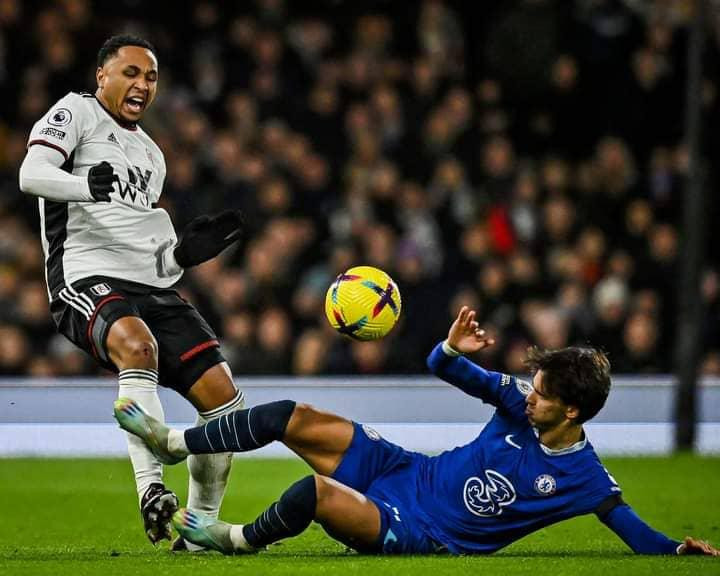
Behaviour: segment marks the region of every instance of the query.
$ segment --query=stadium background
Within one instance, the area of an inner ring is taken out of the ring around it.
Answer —
[[[238,207],[248,216],[246,243],[185,274],[180,287],[216,328],[235,375],[422,374],[427,353],[443,336],[461,302],[477,307],[482,322],[500,342],[481,358],[486,366],[519,374],[524,350],[530,342],[547,348],[589,342],[608,351],[615,373],[665,373],[672,371],[683,192],[689,158],[683,142],[687,45],[692,2],[586,0],[483,2],[482,18],[472,17],[470,3],[433,0],[418,2],[281,1],[156,3],[128,0],[112,2],[2,0],[0,12],[0,375],[45,377],[105,374],[53,330],[47,306],[35,200],[18,192],[17,176],[30,126],[67,90],[94,90],[95,55],[104,38],[119,31],[133,31],[155,42],[160,62],[160,94],[142,124],[165,152],[169,172],[162,202],[178,228],[197,214]],[[404,313],[392,336],[373,344],[340,340],[326,325],[322,308],[326,288],[338,272],[360,262],[388,270],[402,289]],[[702,374],[720,376],[718,244],[708,237],[702,283],[704,307]],[[708,21],[702,94],[704,151],[718,150],[718,57],[720,18],[716,9]],[[718,219],[718,202],[708,193],[708,222]],[[717,168],[710,163],[706,189],[714,190]]]
[[[380,424],[401,420],[414,435],[413,448],[443,449],[476,432],[488,411],[437,380],[418,378],[431,345],[443,337],[460,302],[473,302],[501,345],[480,360],[493,368],[521,372],[520,359],[527,342],[548,346],[590,342],[608,349],[616,373],[632,374],[626,386],[621,377],[589,435],[638,512],[655,527],[678,538],[689,532],[718,544],[718,460],[717,456],[604,457],[620,446],[643,452],[672,450],[673,377],[647,377],[647,373],[671,373],[678,307],[677,269],[683,260],[681,213],[689,154],[683,143],[687,53],[692,1],[630,0],[341,1],[154,2],[135,0],[0,0],[0,377],[0,456],[35,455],[44,457],[0,459],[0,574],[235,574],[243,568],[257,574],[478,574],[715,574],[714,558],[635,557],[594,518],[584,517],[541,531],[488,558],[374,558],[349,554],[315,527],[257,557],[179,556],[149,546],[139,524],[128,459],[71,459],[66,456],[124,453],[124,438],[109,414],[117,383],[53,331],[47,309],[35,201],[18,192],[17,175],[30,126],[67,90],[94,89],[94,56],[105,37],[122,30],[146,35],[159,49],[160,95],[143,124],[167,154],[168,176],[163,202],[178,228],[197,214],[235,206],[247,211],[250,230],[245,246],[185,275],[181,288],[212,322],[250,403],[285,396],[316,399],[318,404]],[[326,287],[339,270],[361,262],[382,267],[393,275],[405,296],[402,322],[386,340],[359,345],[340,339],[327,328],[321,306]],[[704,317],[700,371],[707,377],[699,395],[699,453],[720,451],[720,362],[718,248],[708,237],[701,282]],[[224,518],[249,520],[308,469],[296,460],[236,461],[223,506]],[[702,103],[708,223],[718,219],[717,178],[719,10],[715,1],[707,21]],[[195,417],[187,403],[170,391],[160,391],[170,420],[188,425]],[[166,480],[185,501],[186,466],[166,468]]]

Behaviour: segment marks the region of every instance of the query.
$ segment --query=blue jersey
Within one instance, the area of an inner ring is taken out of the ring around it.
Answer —
[[[436,456],[417,460],[416,514],[434,540],[444,544],[453,553],[491,552],[509,544],[527,534],[558,521],[593,512],[609,497],[620,494],[620,487],[604,468],[587,438],[563,450],[552,450],[541,444],[525,413],[526,397],[532,389],[529,383],[511,376],[486,371],[463,357],[448,357],[439,345],[428,358],[428,365],[435,374],[498,408],[493,417],[475,441]]]
[[[464,358],[447,356],[439,344],[428,357],[428,365],[432,372],[469,394],[497,407],[496,412],[479,436],[470,443],[433,457],[408,451],[384,439],[369,427],[356,423],[352,442],[332,477],[365,495],[378,507],[381,522],[377,550],[391,554],[425,554],[444,549],[456,554],[485,553],[493,552],[540,528],[576,516],[593,512],[635,552],[646,554],[676,554],[680,543],[646,525],[621,498],[619,486],[602,465],[587,438],[563,450],[553,450],[541,444],[525,413],[526,398],[532,389],[529,383],[511,376],[487,371]]]

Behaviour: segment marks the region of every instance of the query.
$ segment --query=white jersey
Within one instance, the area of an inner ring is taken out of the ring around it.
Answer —
[[[111,202],[54,201],[39,197],[39,205],[48,290],[52,301],[66,285],[91,276],[106,276],[162,288],[172,286],[183,272],[176,270],[169,274],[161,268],[161,253],[178,241],[167,211],[154,206],[160,197],[166,173],[164,156],[152,139],[137,125],[120,125],[92,94],[69,93],[55,104],[46,115],[33,126],[27,146],[43,145],[61,152],[66,160],[61,169],[78,176],[86,176],[91,167],[105,161],[110,163],[119,179],[110,195]]]

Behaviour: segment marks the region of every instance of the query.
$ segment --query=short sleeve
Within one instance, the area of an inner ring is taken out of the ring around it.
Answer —
[[[29,135],[27,147],[35,145],[44,145],[59,151],[67,160],[78,144],[88,123],[89,108],[84,101],[84,97],[75,93],[70,93],[61,99],[39,120],[34,125]]]

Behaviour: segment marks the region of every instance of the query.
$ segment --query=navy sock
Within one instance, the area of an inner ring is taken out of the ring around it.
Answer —
[[[296,403],[290,400],[283,400],[260,405],[247,409],[237,410],[209,422],[203,426],[187,429],[184,433],[184,438],[189,451],[193,454],[202,454],[224,452],[242,452],[257,449],[273,441],[282,439],[289,420],[295,407]]]
[[[247,542],[255,548],[260,548],[284,538],[291,537],[299,534],[307,528],[314,518],[317,504],[316,488],[314,476],[307,476],[294,484],[284,492],[279,501],[275,502],[252,523],[243,526],[243,534]]]

